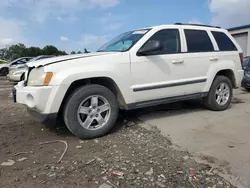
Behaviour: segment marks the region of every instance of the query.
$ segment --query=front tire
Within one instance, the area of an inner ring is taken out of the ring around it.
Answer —
[[[73,92],[68,99],[64,108],[64,112],[63,114],[65,123],[68,129],[76,136],[82,139],[90,139],[102,136],[107,134],[114,126],[116,122],[118,115],[119,108],[118,103],[114,94],[107,88],[103,86],[99,85],[87,85],[79,88],[74,91]]]
[[[9,69],[6,67],[5,67],[0,70],[0,74],[1,76],[5,76],[9,73]]]
[[[233,94],[233,88],[230,79],[224,76],[216,76],[213,82],[207,97],[204,100],[205,106],[209,109],[215,111],[222,111],[227,109],[231,102]]]

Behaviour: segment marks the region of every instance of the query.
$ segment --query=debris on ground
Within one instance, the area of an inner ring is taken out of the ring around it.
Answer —
[[[23,154],[27,154],[32,153],[34,152],[19,152],[17,153],[12,156],[17,156]]]
[[[96,159],[95,158],[91,160],[86,163],[86,165],[88,165],[94,162]]]
[[[105,183],[101,184],[98,188],[113,188],[113,187]]]
[[[152,174],[153,176],[154,171],[152,167],[151,166],[150,170],[145,173],[145,175],[151,176]]]
[[[112,175],[119,176],[123,176],[125,174],[123,172],[116,170],[115,170],[111,172]]]
[[[66,141],[60,140],[53,140],[55,141],[50,141],[39,143],[41,145],[50,144],[60,142],[65,144],[65,148],[64,151],[59,159],[57,163],[59,163],[63,160],[62,159],[64,156],[68,148],[68,145]]]
[[[158,181],[156,181],[156,185],[160,187],[161,188],[165,188],[166,186],[162,183]]]
[[[19,162],[21,162],[27,160],[27,159],[28,158],[24,157],[16,160]]]
[[[2,161],[1,166],[11,166],[15,164],[15,161],[13,160],[9,160],[5,162],[3,162]]]

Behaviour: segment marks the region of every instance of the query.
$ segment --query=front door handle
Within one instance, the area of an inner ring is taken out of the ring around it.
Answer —
[[[183,64],[184,62],[184,60],[173,60],[172,63],[175,64]]]
[[[218,59],[218,57],[212,57],[211,56],[210,61],[217,61]]]

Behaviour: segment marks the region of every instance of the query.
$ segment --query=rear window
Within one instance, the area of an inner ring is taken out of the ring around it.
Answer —
[[[195,52],[209,52],[214,51],[214,48],[209,36],[207,32],[203,30],[194,30],[184,29],[187,43],[188,52],[194,53]]]
[[[237,51],[237,49],[233,42],[231,40],[225,33],[221,32],[212,31],[212,33],[218,45],[220,51]]]

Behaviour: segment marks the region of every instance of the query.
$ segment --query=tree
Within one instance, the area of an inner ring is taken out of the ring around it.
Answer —
[[[84,49],[84,53],[90,53],[85,47]]]
[[[42,54],[42,50],[38,47],[29,47],[31,48],[27,48],[27,56],[35,57],[38,56]]]
[[[42,50],[41,48],[32,46],[28,48],[23,44],[22,44],[18,43],[20,44],[11,45],[10,47],[6,48],[0,49],[0,58],[3,59],[10,60],[10,61],[18,58],[27,56],[34,57],[41,55],[66,55],[68,54],[64,51],[58,50],[55,46],[49,45],[45,46]]]
[[[68,54],[64,51],[61,51],[59,50],[57,55],[66,55]]]
[[[4,49],[0,49],[0,59],[9,59],[9,56],[8,58],[6,52],[7,54],[7,48],[2,48]]]
[[[78,50],[77,54],[81,54],[83,52],[79,51]]]
[[[10,46],[6,53],[6,56],[10,57],[10,59],[16,59],[22,57],[27,56],[27,49],[25,45],[20,43],[15,45]]]
[[[73,51],[69,54],[77,54],[75,53],[77,52]]]
[[[55,46],[49,45],[45,46],[42,50],[42,54],[45,55],[58,55],[58,50]]]

